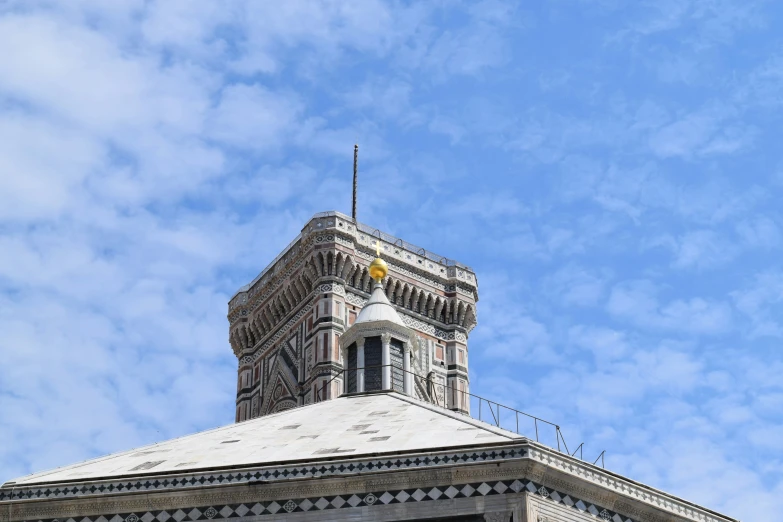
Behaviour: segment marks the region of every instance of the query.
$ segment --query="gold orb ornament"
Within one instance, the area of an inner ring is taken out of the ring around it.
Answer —
[[[376,240],[376,259],[374,259],[370,265],[369,270],[369,274],[376,282],[380,282],[386,276],[388,272],[388,267],[386,262],[380,258],[380,242]]]
[[[372,261],[369,268],[369,274],[376,282],[380,282],[387,274],[388,270],[387,263],[379,257]]]

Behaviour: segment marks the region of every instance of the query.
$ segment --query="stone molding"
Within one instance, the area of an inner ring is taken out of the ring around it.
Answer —
[[[444,289],[445,292],[455,292],[475,300],[475,289],[471,286],[461,283],[457,284],[448,284]]]
[[[283,264],[275,266],[273,270],[262,277],[251,285],[249,289],[237,293],[229,302],[228,320],[231,325],[241,317],[247,316],[261,304],[273,295],[283,283],[289,280],[293,274],[313,259],[315,252],[311,247],[318,243],[331,242],[336,239],[335,235],[328,234],[315,236],[298,238],[298,246],[277,262]]]
[[[525,458],[527,449],[521,445],[511,447],[478,449],[471,451],[416,454],[400,457],[347,459],[290,466],[264,466],[242,470],[207,473],[175,474],[141,477],[132,479],[16,487],[12,489],[0,489],[0,502],[12,500],[71,499],[104,494],[121,495],[131,493],[173,491],[205,486],[250,484],[255,481],[278,481],[299,480],[307,478],[347,477],[357,474],[384,471],[422,470],[454,465],[515,460]]]
[[[409,341],[414,337],[414,333],[410,329],[387,320],[364,323],[355,323],[340,336],[339,343],[340,348],[345,350],[359,338],[375,337],[380,336],[383,340],[386,335],[388,340],[383,343],[388,343],[392,337],[403,341]]]
[[[333,219],[332,225],[315,230],[311,225],[318,218],[312,218],[305,226],[302,232],[272,264],[266,268],[248,285],[237,292],[229,302],[229,317],[238,307],[257,302],[259,293],[262,300],[269,296],[292,272],[300,267],[304,257],[309,254],[313,245],[327,242],[331,242],[352,248],[357,256],[372,261],[373,254],[362,251],[372,252],[371,239],[360,240],[364,234],[353,227],[340,229],[338,219]],[[395,270],[421,282],[443,290],[448,286],[457,285],[462,288],[464,295],[472,295],[475,300],[477,282],[474,272],[460,267],[443,267],[443,275],[435,273],[435,266],[440,264],[428,259],[421,263],[426,264],[425,268],[414,265],[414,258],[419,261],[420,255],[409,252],[406,258],[397,258],[395,254],[386,254],[386,261],[394,266]],[[392,251],[408,251],[392,245]],[[389,245],[386,241],[382,241],[386,251]]]
[[[346,302],[355,306],[362,307],[365,305],[368,299],[350,292],[345,295]]]
[[[554,491],[523,477],[503,480],[464,481],[465,477],[449,481],[448,474],[442,474],[434,483],[435,476],[427,477],[428,486],[409,481],[403,487],[378,487],[382,481],[368,481],[363,484],[344,482],[346,492],[333,494],[334,487],[294,487],[272,491],[273,499],[259,498],[248,500],[248,494],[211,494],[188,497],[188,506],[172,507],[172,499],[137,499],[133,501],[85,502],[81,509],[88,509],[89,515],[73,506],[60,510],[56,508],[20,509],[18,520],[38,520],[42,522],[59,522],[58,518],[48,518],[58,515],[62,518],[70,517],[81,522],[163,522],[173,519],[179,522],[218,520],[254,515],[258,516],[362,507],[412,502],[447,501],[458,498],[484,497],[498,495],[513,495],[516,499],[521,494],[533,494],[545,501],[552,501],[603,520],[617,522],[636,522],[634,520],[602,507]],[[489,513],[490,516],[506,514],[510,520],[511,513]],[[361,486],[365,488],[351,491],[350,486]],[[505,520],[490,517],[486,520]]]
[[[319,285],[317,289],[317,293],[334,293],[338,295],[344,296],[346,295],[345,286],[342,284],[334,282],[329,283],[324,283]]]
[[[428,472],[420,454],[418,464],[411,455],[388,458],[395,466],[388,469],[386,464],[378,470],[397,471],[380,475],[368,475],[363,478],[346,476],[334,484],[327,474],[316,476],[327,481],[310,486],[307,482],[288,487],[283,486],[285,479],[279,479],[264,486],[265,495],[253,494],[252,500],[298,499],[347,493],[355,494],[360,489],[377,497],[391,490],[444,486],[459,484],[475,486],[478,481],[502,490],[523,491],[591,514],[600,520],[620,522],[665,522],[675,518],[697,522],[736,522],[671,496],[631,482],[604,470],[531,442],[493,449],[497,452],[515,450],[525,452],[523,456],[478,457],[471,466],[460,462],[430,463]],[[25,502],[31,495],[10,501],[35,520],[70,516],[65,504],[59,508]],[[193,506],[204,506],[218,502],[233,504],[248,501],[247,493],[226,493],[202,501],[188,495],[185,500]],[[101,499],[84,500],[84,507],[91,506],[90,513],[99,513],[108,506],[115,506],[119,503],[115,493],[111,502]],[[242,482],[205,481],[203,488],[215,483],[226,487],[250,485],[255,478]],[[127,500],[128,512],[139,509],[139,503],[151,509],[145,500],[132,495],[137,501]],[[170,498],[154,504],[163,509],[172,506]],[[56,497],[51,500],[67,501],[66,496]],[[148,491],[152,493],[164,492],[159,487]],[[13,491],[21,496],[22,488],[17,486]],[[481,465],[489,462],[498,462],[488,467]],[[8,505],[8,500],[2,500],[0,506]],[[6,511],[0,507],[0,517]],[[360,472],[352,469],[348,474]]]
[[[699,522],[719,522],[727,520],[679,499],[633,483],[590,464],[584,463],[574,458],[564,458],[555,451],[537,444],[531,445],[528,458],[534,461],[539,462],[550,468],[560,471],[600,488],[634,500],[644,504],[650,504],[680,517]],[[631,504],[618,499],[615,505],[625,514],[631,516],[636,516],[638,520],[650,522],[663,522],[665,519],[648,515],[646,510],[636,508]],[[594,496],[595,494],[568,482],[544,477],[543,481],[554,486],[561,487],[570,491],[576,491],[580,494]],[[608,497],[602,496],[601,500],[606,501]]]
[[[409,267],[386,257],[385,260],[389,266],[390,270],[406,276],[418,282],[431,286],[431,287],[445,292],[448,285],[446,277],[442,280],[436,279],[431,275],[420,271],[414,267]],[[357,249],[356,256],[370,263],[375,257],[374,251],[366,251]]]
[[[322,234],[308,238],[301,238],[296,248],[280,261],[288,264],[281,267],[282,272],[276,268],[272,273],[266,275],[247,292],[232,300],[232,308],[228,315],[229,324],[233,327],[241,320],[255,319],[267,302],[280,292],[283,284],[296,278],[296,283],[290,283],[298,288],[314,284],[314,288],[302,299],[311,299],[312,291],[329,290],[317,281],[312,281],[313,274],[295,274],[304,271],[316,256],[321,254],[308,247],[321,242],[333,240],[340,234]],[[336,284],[335,291],[338,295],[346,296],[346,288],[341,273],[330,276],[321,276],[321,279],[331,280]],[[231,343],[238,357],[242,352],[254,351],[254,347],[265,341],[260,340],[253,346],[247,346],[241,341]],[[357,250],[353,254],[337,251],[339,255],[343,255],[356,265],[359,257],[372,257]],[[475,304],[455,298],[460,302],[466,302],[472,309],[472,319],[461,326],[469,331],[475,326]],[[424,280],[421,273],[418,278],[413,276],[417,273],[399,266],[398,271],[419,280]],[[266,335],[273,335],[280,322],[271,325],[272,331]],[[448,288],[456,288],[460,284],[454,283]],[[444,286],[430,282],[433,287]],[[424,292],[431,293],[426,288],[419,288]],[[271,320],[270,315],[266,314],[266,319]],[[239,325],[240,329],[250,327]],[[242,335],[237,339],[245,339]],[[264,280],[271,276],[268,282]],[[353,300],[358,304],[358,299]],[[299,292],[295,290],[297,297]]]
[[[296,270],[300,268],[305,258],[310,252],[310,246],[315,242],[313,238],[300,238],[295,239],[295,246],[264,273],[245,290],[237,293],[229,302],[229,317],[241,305],[250,305],[243,308],[254,308],[257,302],[265,299],[285,280]],[[282,269],[284,273],[279,273]]]
[[[418,314],[405,308],[394,305],[401,313],[410,314],[407,323],[418,325],[416,327],[445,340],[458,340],[465,343],[468,337],[459,330],[470,331],[476,324],[475,316],[476,312],[475,305],[468,302],[468,306],[472,308],[473,319],[462,326],[456,324],[453,331],[447,325],[423,316],[419,318],[411,317]],[[346,286],[341,276],[333,275],[331,276],[322,276],[313,281],[314,286],[307,295],[302,298],[297,304],[301,304],[302,301],[312,299],[314,293],[332,291],[338,295],[345,296],[349,303],[362,307],[366,301],[360,296],[358,297],[349,293],[346,295]],[[229,315],[229,323],[233,328],[239,320],[257,317],[262,305],[253,297],[251,305],[232,311]],[[285,319],[281,319],[277,322],[272,324],[271,331],[266,333],[266,336],[252,346],[240,346],[232,341],[232,347],[238,357],[244,352],[256,351],[256,346],[265,343],[267,337],[276,335],[276,330]],[[267,298],[274,298],[274,294],[261,292],[262,302],[266,302]],[[297,267],[301,266],[300,260],[294,260]],[[354,292],[362,293],[362,291],[348,287]],[[270,315],[266,314],[266,319],[271,320]],[[239,325],[240,329],[250,327]],[[308,264],[314,255],[310,255]],[[282,282],[289,279],[281,279]],[[297,280],[301,279],[301,274]],[[297,283],[300,289],[301,285]]]
[[[463,343],[467,343],[467,336],[463,333],[456,330],[450,331],[442,330],[431,324],[413,317],[405,313],[399,313],[404,323],[410,328],[422,331],[431,335],[437,338],[442,339],[447,341],[451,340],[455,340]]]

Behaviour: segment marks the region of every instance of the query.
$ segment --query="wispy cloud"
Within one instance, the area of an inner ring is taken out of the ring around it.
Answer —
[[[619,283],[612,288],[607,304],[607,311],[617,318],[626,320],[643,329],[661,329],[678,332],[713,335],[724,333],[731,328],[732,316],[731,306],[724,302],[709,300],[698,297],[676,299],[661,303],[659,297],[660,289],[649,280],[639,280]]]
[[[780,453],[783,284],[780,268],[783,176],[779,136],[782,38],[775,32],[783,12],[773,1],[640,2],[564,0],[525,6],[512,2],[289,1],[279,5],[250,2],[12,0],[0,6],[0,74],[0,417],[14,420],[0,425],[0,480],[232,421],[236,361],[227,344],[226,301],[299,232],[306,219],[319,210],[349,210],[353,143],[360,142],[359,219],[474,267],[480,280],[479,324],[470,336],[471,390],[560,423],[572,447],[584,440],[592,458],[607,448],[609,468],[746,520],[781,520],[775,507],[783,488]]]

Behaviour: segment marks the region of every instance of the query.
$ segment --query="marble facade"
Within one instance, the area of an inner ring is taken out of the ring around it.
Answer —
[[[338,397],[345,389],[346,354],[340,348],[340,337],[352,324],[371,292],[372,282],[368,270],[379,240],[381,255],[388,264],[389,273],[383,282],[386,294],[405,323],[417,335],[412,342],[411,372],[415,396],[448,408],[469,413],[468,334],[476,324],[477,277],[469,267],[433,254],[353,220],[337,211],[315,215],[305,226],[300,234],[261,274],[235,294],[229,304],[229,341],[238,361],[236,421],[242,421],[293,407]]]

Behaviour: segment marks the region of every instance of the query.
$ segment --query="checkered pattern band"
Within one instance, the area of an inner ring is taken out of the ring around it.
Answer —
[[[414,502],[422,502],[514,493],[527,491],[548,501],[557,503],[607,522],[635,522],[615,512],[525,479],[517,479],[399,490],[379,491],[365,493],[305,498],[293,498],[251,503],[203,506],[181,509],[111,514],[63,519],[49,519],[24,522],[188,522],[231,519],[248,516],[258,516],[348,508]]]
[[[298,466],[272,467],[221,473],[191,474],[174,477],[166,477],[156,478],[150,477],[134,480],[110,481],[24,488],[0,489],[0,501],[15,500],[73,498],[89,495],[116,494],[150,491],[159,491],[215,485],[232,485],[260,481],[279,481],[293,479],[314,478],[391,470],[419,469],[447,465],[454,465],[522,458],[527,455],[527,451],[521,447],[503,449],[465,452],[437,453],[419,456],[380,459],[339,461]]]

